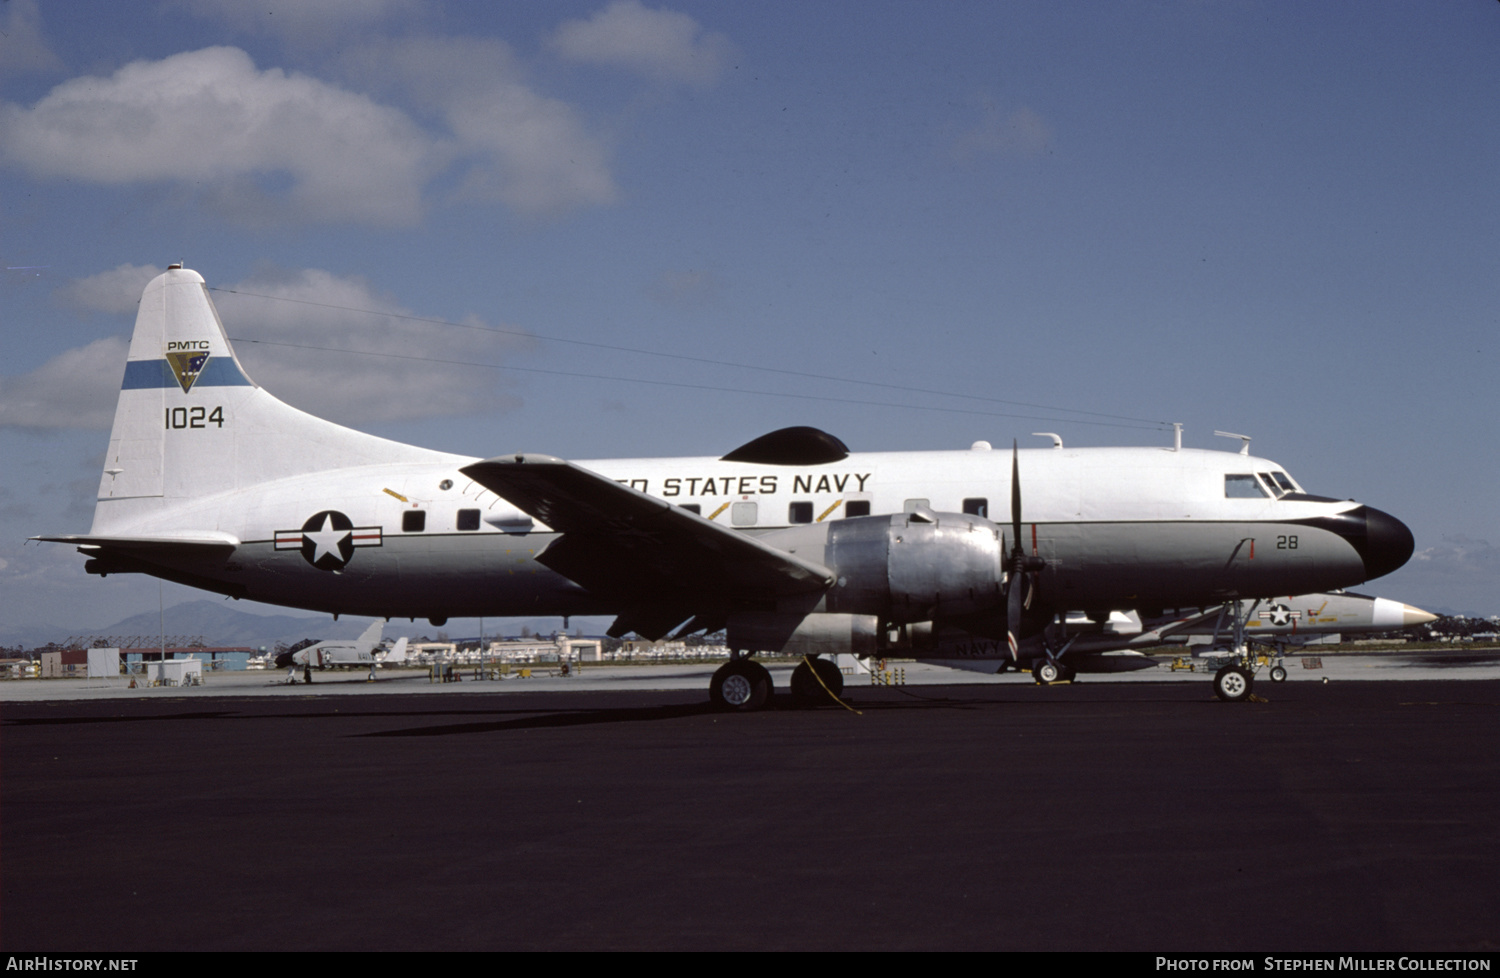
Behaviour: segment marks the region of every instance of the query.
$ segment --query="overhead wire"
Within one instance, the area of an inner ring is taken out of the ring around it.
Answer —
[[[981,410],[888,402],[800,393],[791,393],[632,377],[469,361],[289,343],[236,336],[229,338],[232,342],[281,347],[310,351],[358,355],[464,367],[471,367],[595,380],[613,381],[683,389],[787,398],[875,407],[889,407],[911,410],[953,413],[968,415],[1139,429],[1146,425],[1060,418]]]
[[[982,402],[1105,419],[1101,421],[1007,413],[986,412],[871,401],[815,395],[795,394],[683,383],[494,364],[483,364],[334,348],[314,347],[237,337],[234,341],[276,345],[330,352],[349,353],[555,375],[768,396],[787,397],[862,405],[913,409],[1115,427],[1161,429],[1170,428],[1170,422],[951,391],[943,391],[882,382],[652,350],[537,333],[531,331],[478,325],[428,317],[210,286],[210,291],[420,323],[637,355],[828,382],[879,388],[893,391]]]

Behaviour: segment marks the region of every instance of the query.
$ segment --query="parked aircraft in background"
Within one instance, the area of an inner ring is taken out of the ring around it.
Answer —
[[[1056,616],[1081,608],[1096,622],[1129,608],[1154,621],[1169,608],[1206,607],[1237,598],[1320,591],[1358,584],[1400,567],[1414,551],[1411,533],[1398,519],[1357,502],[1307,494],[1278,463],[1247,454],[1171,447],[1068,449],[993,451],[982,441],[965,451],[852,453],[835,436],[810,428],[783,428],[720,457],[570,460],[518,452],[482,460],[410,446],[347,429],[288,406],[255,384],[237,362],[200,275],[174,265],[147,286],[140,302],[91,531],[39,538],[78,546],[90,574],[143,573],[239,598],[341,614],[424,618],[613,614],[611,634],[653,637],[723,628],[735,653],[786,652],[808,656],[793,682],[794,691],[841,681],[827,654],[877,655],[928,638],[950,646],[1002,643],[1013,662],[1045,656]],[[759,709],[773,692],[769,672],[746,654],[737,654],[712,678],[710,697],[724,709]],[[1215,680],[1222,698],[1247,697],[1253,673],[1231,664]]]
[[[407,637],[399,638],[392,650],[381,652],[381,636],[384,622],[377,621],[371,624],[358,638],[325,640],[295,651],[282,653],[275,660],[276,668],[303,667],[325,668],[334,666],[370,665],[377,662],[394,663],[406,661]]]
[[[1139,650],[1175,645],[1235,651],[1235,622],[1240,622],[1242,642],[1281,650],[1306,638],[1337,633],[1363,633],[1391,631],[1436,620],[1436,615],[1390,599],[1342,591],[1272,597],[1261,601],[1242,599],[1207,608],[1143,619],[1137,611],[1112,611],[1106,621],[1097,622],[1077,613],[1049,626],[1053,633],[1028,661],[1018,663],[1002,653],[987,659],[974,656],[945,658],[926,655],[920,647],[909,653],[936,664],[972,671],[994,673],[1010,667],[1030,668],[1039,683],[1066,680],[1079,673],[1122,672],[1156,667],[1157,662]],[[1285,679],[1285,671],[1272,669],[1272,679]]]

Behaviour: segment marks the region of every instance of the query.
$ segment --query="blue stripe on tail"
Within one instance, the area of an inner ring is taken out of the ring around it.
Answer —
[[[180,390],[180,385],[170,363],[164,359],[127,362],[121,390],[175,388]],[[254,386],[231,357],[217,356],[210,358],[193,383],[192,387]]]

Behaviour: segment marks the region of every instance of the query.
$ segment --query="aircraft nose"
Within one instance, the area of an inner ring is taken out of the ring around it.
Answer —
[[[1366,567],[1367,580],[1385,575],[1404,565],[1414,552],[1414,537],[1406,525],[1391,515],[1369,507],[1365,507],[1366,532],[1363,541],[1354,543]]]

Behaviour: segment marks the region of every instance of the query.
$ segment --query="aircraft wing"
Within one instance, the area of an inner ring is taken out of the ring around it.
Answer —
[[[585,588],[628,609],[616,626],[627,620],[636,632],[663,634],[689,617],[780,596],[822,590],[834,582],[830,569],[760,542],[753,536],[736,531],[559,458],[526,454],[493,458],[464,467],[461,471],[560,534],[536,559]]]

